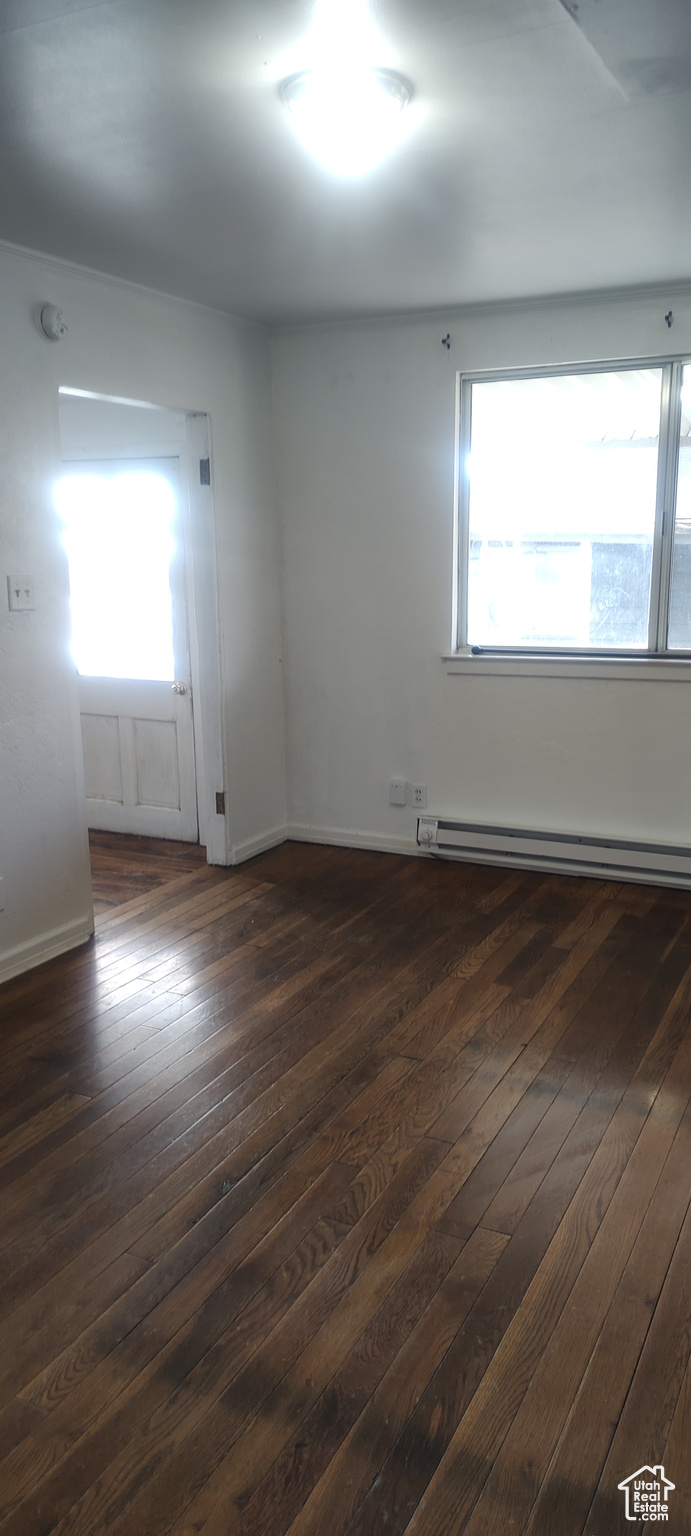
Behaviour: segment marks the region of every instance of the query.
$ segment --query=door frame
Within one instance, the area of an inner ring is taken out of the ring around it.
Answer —
[[[208,864],[228,865],[229,859],[226,836],[222,664],[220,637],[216,522],[211,469],[211,432],[209,414],[162,405],[134,400],[64,386],[59,389],[60,396],[78,396],[114,406],[140,407],[153,413],[151,439],[118,452],[109,444],[95,444],[78,453],[70,452],[70,459],[132,459],[159,456],[180,458],[180,516],[183,538],[183,557],[188,617],[199,842],[205,846]],[[162,448],[155,440],[155,409],[184,419],[184,442],[176,449]]]
[[[224,763],[222,661],[220,638],[217,543],[211,450],[211,423],[207,413],[187,412],[186,417],[185,445],[180,457],[183,528],[196,764],[199,839],[206,847],[208,864],[228,865],[225,810],[225,767]],[[201,464],[208,464],[208,476],[201,473]],[[219,810],[218,795],[223,809]]]

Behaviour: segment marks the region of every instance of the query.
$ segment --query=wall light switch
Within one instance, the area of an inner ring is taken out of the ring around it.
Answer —
[[[34,581],[32,576],[21,575],[23,576],[8,576],[7,580],[9,609],[13,611],[22,610],[34,610],[35,606],[34,595]]]

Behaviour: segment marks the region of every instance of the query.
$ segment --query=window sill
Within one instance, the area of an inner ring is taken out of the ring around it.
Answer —
[[[508,676],[592,680],[691,682],[691,657],[678,658],[647,656],[597,656],[589,657],[472,654],[468,651],[441,657],[448,675],[460,675],[480,677],[499,677]]]

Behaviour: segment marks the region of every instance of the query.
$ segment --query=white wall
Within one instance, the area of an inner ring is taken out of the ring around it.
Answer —
[[[285,824],[285,793],[275,484],[271,449],[269,348],[264,331],[205,310],[6,248],[0,248],[0,306],[5,364],[1,380],[0,525],[3,559],[0,598],[0,871],[5,908],[0,913],[0,976],[9,975],[86,936],[92,923],[75,674],[68,652],[69,621],[67,571],[50,492],[60,461],[57,390],[60,385],[209,414],[212,426],[223,672],[228,854],[235,857]],[[36,612],[12,615],[7,608],[5,574],[26,574],[36,578]],[[46,300],[61,306],[70,332],[61,342],[49,343],[38,331],[35,312]]]
[[[62,393],[59,402],[59,419],[62,456],[65,461],[99,458],[125,459],[131,456],[161,457],[181,455],[186,445],[186,417],[184,412],[145,405],[132,405]]]
[[[691,835],[691,684],[449,676],[439,657],[450,649],[455,375],[459,370],[691,352],[691,290],[527,305],[359,325],[324,326],[278,334],[274,344],[274,402],[284,555],[289,816],[295,827],[379,846],[412,844],[416,813],[387,806],[388,779],[396,775],[427,784],[429,812],[527,826],[688,842]],[[675,317],[671,332],[663,317],[671,306]],[[450,352],[440,343],[451,332]]]

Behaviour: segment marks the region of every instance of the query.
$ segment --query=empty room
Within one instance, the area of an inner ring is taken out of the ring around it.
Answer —
[[[691,1527],[691,6],[675,0],[8,0],[0,8],[0,310],[3,336],[0,548],[0,1536],[611,1536]]]

